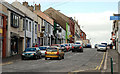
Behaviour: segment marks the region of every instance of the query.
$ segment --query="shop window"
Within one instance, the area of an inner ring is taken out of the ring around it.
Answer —
[[[18,28],[19,26],[19,18],[17,14],[13,13],[11,13],[11,26],[15,28]]]

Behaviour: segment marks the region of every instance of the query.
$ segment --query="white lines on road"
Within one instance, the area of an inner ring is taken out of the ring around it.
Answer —
[[[107,68],[107,60],[108,52],[107,50],[106,54],[104,66],[104,70],[108,69]]]

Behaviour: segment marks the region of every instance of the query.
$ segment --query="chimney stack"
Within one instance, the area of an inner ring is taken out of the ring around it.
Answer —
[[[41,11],[41,5],[40,4],[38,5],[35,4],[35,10]]]
[[[28,2],[24,1],[26,2],[23,2],[23,5],[27,7],[28,7]]]
[[[34,9],[35,8],[31,5],[32,6],[28,6],[28,10],[29,8],[32,12]]]

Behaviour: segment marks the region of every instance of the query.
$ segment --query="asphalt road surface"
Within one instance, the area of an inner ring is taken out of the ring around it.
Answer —
[[[88,48],[84,48],[83,54],[82,52],[66,52],[65,54],[65,58],[61,60],[54,59],[52,60],[45,60],[44,58],[36,60],[20,60],[20,59],[10,64],[3,65],[2,67],[2,71],[5,72],[75,72],[80,71],[78,72],[83,71],[94,70],[98,70],[95,68],[98,68],[99,64],[100,65],[103,58],[104,52],[99,52],[95,49]]]

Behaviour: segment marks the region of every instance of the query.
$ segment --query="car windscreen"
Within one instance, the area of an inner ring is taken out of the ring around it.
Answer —
[[[36,48],[27,48],[26,47],[25,52],[28,51],[36,51]]]
[[[80,42],[76,42],[75,44],[80,44]]]
[[[48,48],[46,47],[39,47],[40,50],[46,50]]]
[[[47,48],[47,52],[57,52],[57,48]]]
[[[59,45],[62,47],[64,47],[64,45]]]
[[[99,47],[107,47],[104,45],[99,45]]]
[[[65,46],[68,46],[66,43]]]
[[[76,47],[80,46],[82,45],[73,45]]]

